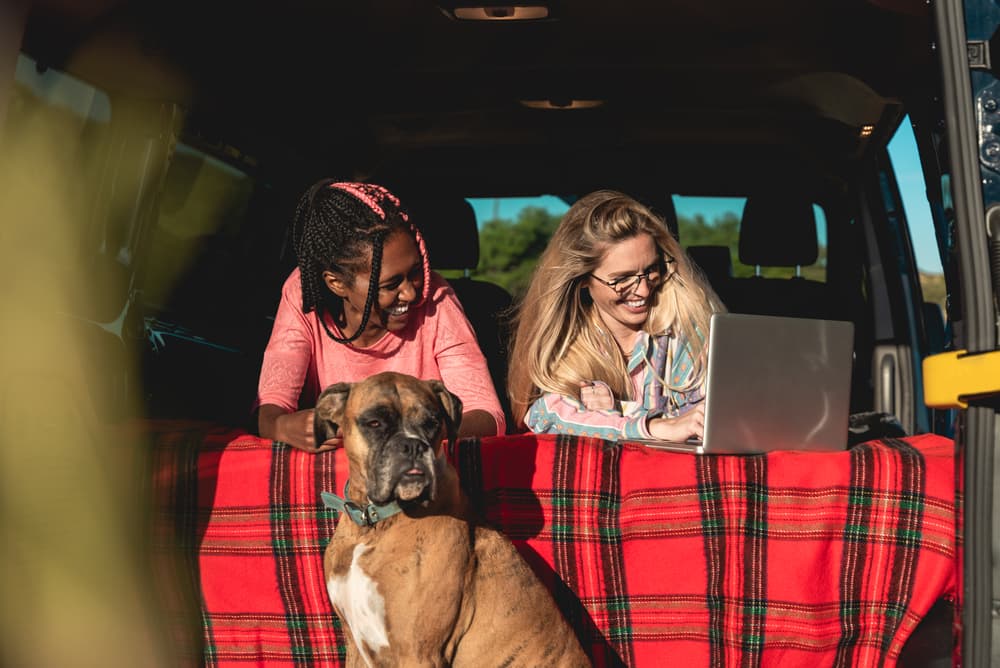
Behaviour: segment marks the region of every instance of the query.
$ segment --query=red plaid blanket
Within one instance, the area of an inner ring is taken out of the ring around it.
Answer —
[[[524,436],[462,441],[452,456],[473,503],[512,540],[549,587],[597,666],[710,665],[894,666],[904,642],[935,601],[956,596],[956,474],[953,442],[930,435],[872,442],[835,454],[776,453],[758,456],[697,456],[656,451],[586,439]],[[204,660],[207,665],[340,665],[345,647],[322,577],[321,556],[337,520],[318,498],[321,491],[340,491],[347,471],[342,452],[313,456],[244,434],[195,426],[182,429],[161,425],[155,436],[157,459],[155,488],[161,520],[158,541],[182,546],[201,609]]]

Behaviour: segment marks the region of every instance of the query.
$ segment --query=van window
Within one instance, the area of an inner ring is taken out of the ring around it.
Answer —
[[[18,55],[15,72],[15,93],[12,97],[9,112],[18,111],[31,111],[38,112],[45,108],[54,114],[58,113],[69,114],[83,128],[88,124],[108,124],[111,119],[111,102],[106,93],[83,81],[66,73],[50,68],[40,66],[34,59],[22,53]]]
[[[945,311],[946,290],[940,255],[938,250],[930,207],[926,195],[926,187],[912,126],[907,116],[902,122],[888,145],[889,156],[895,175],[909,231],[924,301],[939,304],[943,315]]]
[[[22,150],[26,160],[42,160],[43,156],[58,155],[58,162],[79,179],[65,185],[72,200],[77,229],[84,230],[82,252],[88,254],[100,253],[113,257],[129,254],[130,231],[126,229],[107,229],[109,218],[98,211],[103,162],[109,140],[113,106],[107,93],[86,82],[59,70],[42,66],[29,56],[22,53],[17,56],[14,81],[7,112],[5,134],[9,142],[7,151]]]
[[[477,270],[478,277],[501,286],[514,296],[520,295],[527,289],[533,269],[564,214],[569,209],[566,199],[551,195],[543,195],[535,197],[467,198],[475,212],[479,227],[480,249],[480,261]]]
[[[149,232],[149,255],[140,280],[141,294],[145,305],[156,310],[173,310],[172,305],[183,304],[186,310],[211,311],[215,305],[231,301],[235,293],[226,288],[236,274],[235,259],[255,182],[249,174],[189,144],[178,142],[164,180],[157,217]]]

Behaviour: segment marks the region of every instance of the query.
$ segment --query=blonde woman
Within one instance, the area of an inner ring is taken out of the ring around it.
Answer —
[[[725,309],[700,272],[690,262],[662,220],[637,201],[616,191],[596,191],[577,201],[564,216],[536,269],[529,288],[519,306],[508,380],[512,411],[521,426],[537,433],[562,433],[593,436],[610,440],[647,439],[681,440],[702,435],[704,419],[703,386],[706,364],[706,341],[711,313]]]

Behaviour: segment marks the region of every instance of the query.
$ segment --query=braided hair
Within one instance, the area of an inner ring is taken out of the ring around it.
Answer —
[[[377,301],[384,240],[394,231],[403,230],[411,234],[415,241],[422,259],[424,279],[422,294],[416,305],[423,303],[428,294],[430,282],[429,261],[423,237],[412,224],[396,196],[382,186],[372,184],[337,182],[331,178],[315,183],[300,199],[295,211],[291,229],[292,242],[298,261],[302,290],[302,309],[305,314],[314,310],[327,335],[335,341],[346,344],[356,340],[365,330],[373,307]],[[362,270],[370,248],[371,262],[367,295],[361,322],[356,332],[346,337],[337,337],[326,324],[324,311],[335,316],[343,310],[342,300],[330,291],[323,280],[323,272],[331,271],[351,280]]]

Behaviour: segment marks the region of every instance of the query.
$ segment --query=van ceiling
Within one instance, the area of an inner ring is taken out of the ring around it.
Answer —
[[[705,161],[732,165],[787,154],[834,171],[858,158],[871,145],[887,142],[905,110],[900,104],[926,84],[932,41],[927,5],[921,0],[780,0],[695,2],[676,0],[645,2],[574,0],[550,3],[553,19],[531,23],[457,21],[442,4],[421,0],[259,2],[114,0],[74,2],[36,1],[26,28],[24,50],[42,63],[67,70],[115,94],[172,99],[188,109],[191,124],[251,152],[286,151],[310,161],[360,173],[402,174],[419,166],[427,178],[440,178],[449,164],[453,178],[516,180],[506,169],[523,170],[522,182],[589,170],[616,158],[618,170],[644,172],[654,168],[683,175]],[[572,100],[602,100],[600,107],[578,110],[541,110],[524,107],[522,99],[563,103]]]

